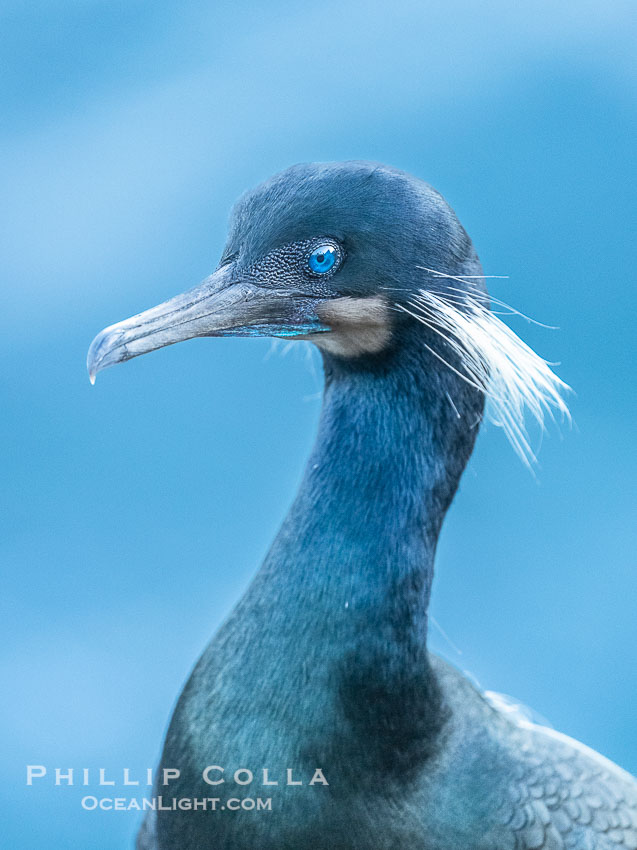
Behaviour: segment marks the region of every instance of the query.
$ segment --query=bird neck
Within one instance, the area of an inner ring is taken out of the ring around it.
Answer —
[[[295,550],[296,557],[285,557],[287,582],[296,580],[309,591],[314,585],[323,601],[336,592],[347,607],[384,611],[386,616],[410,622],[424,642],[435,549],[441,525],[474,444],[483,401],[453,376],[437,375],[423,355],[399,353],[365,370],[347,368],[349,364],[325,358],[325,391],[317,438],[296,499],[274,546]]]
[[[313,686],[312,694],[337,692],[339,708],[330,726],[334,752],[351,753],[352,764],[359,764],[362,750],[354,742],[374,739],[374,747],[364,747],[369,766],[402,774],[422,763],[437,739],[443,712],[426,651],[427,617],[436,544],[441,525],[473,446],[484,400],[448,376],[435,374],[433,365],[421,356],[402,353],[365,370],[352,370],[345,364],[325,358],[326,385],[317,438],[299,492],[254,585],[250,620],[261,622],[260,644],[266,658],[276,655],[278,666],[286,665],[288,682],[296,682],[311,658],[317,659],[313,675],[327,677],[322,689]],[[320,724],[320,713],[328,714],[328,708],[317,703],[313,723]]]
[[[295,500],[261,570],[260,579],[277,584],[269,591],[288,601],[286,614],[308,629],[306,605],[312,605],[327,620],[346,630],[348,621],[357,636],[380,630],[393,645],[425,644],[435,548],[442,523],[474,444],[484,399],[450,372],[440,373],[421,345],[385,358],[365,369],[352,369],[346,362],[326,357],[324,398],[316,442]]]
[[[285,734],[313,741],[316,761],[373,776],[380,771],[403,776],[422,765],[434,747],[445,715],[426,651],[427,614],[436,544],[440,528],[475,440],[483,399],[453,375],[436,373],[436,364],[425,359],[422,346],[415,346],[357,370],[344,362],[325,357],[325,391],[317,438],[297,496],[259,572],[210,651],[210,664],[218,664],[222,647],[229,660],[233,685],[227,688],[235,710],[272,717],[279,709],[286,718],[296,705],[293,727],[285,726]],[[264,683],[255,693],[254,680]]]

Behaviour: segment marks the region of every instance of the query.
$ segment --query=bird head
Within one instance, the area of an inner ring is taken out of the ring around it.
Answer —
[[[468,235],[443,197],[427,184],[399,170],[368,162],[302,164],[289,168],[242,196],[233,210],[227,242],[216,270],[198,286],[164,303],[103,330],[89,347],[88,366],[91,382],[102,369],[165,346],[194,337],[263,336],[314,341],[326,358],[344,362],[350,370],[397,358],[404,346],[417,344],[430,353],[433,367],[450,370],[468,385],[495,398],[498,418],[522,454],[528,447],[521,418],[525,405],[538,417],[546,407],[563,405],[558,391],[561,383],[544,363],[490,311],[481,266]]]
[[[405,303],[424,277],[418,264],[454,274],[472,254],[471,242],[443,198],[426,184],[399,171],[372,163],[300,164],[280,173],[241,198],[233,210],[228,239],[217,269],[198,286],[150,310],[105,329],[95,338],[89,353],[89,371],[92,378],[104,368],[179,341],[202,336],[265,336],[309,339],[336,356],[355,357],[378,353],[391,345],[395,327],[405,320],[394,308],[397,303]]]

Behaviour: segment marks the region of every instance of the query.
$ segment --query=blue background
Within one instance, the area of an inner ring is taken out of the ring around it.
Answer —
[[[4,0],[0,13],[3,63],[1,145],[2,411],[2,673],[0,781],[4,847],[115,848],[130,846],[138,816],[82,812],[82,790],[25,785],[25,764],[140,770],[155,763],[172,703],[197,655],[251,578],[293,494],[313,436],[320,404],[320,363],[302,342],[289,347],[266,340],[196,340],[107,371],[91,389],[84,364],[87,347],[97,330],[194,285],[214,268],[223,246],[228,210],[240,192],[295,161],[369,157],[404,168],[431,182],[448,198],[472,236],[488,273],[511,276],[493,283],[493,293],[560,331],[511,323],[573,385],[574,428],[554,429],[543,439],[536,479],[527,472],[496,427],[485,428],[443,532],[433,596],[431,644],[488,688],[514,695],[564,730],[637,773],[637,664],[635,482],[635,132],[637,128],[634,5],[630,2],[417,2],[231,3]]]

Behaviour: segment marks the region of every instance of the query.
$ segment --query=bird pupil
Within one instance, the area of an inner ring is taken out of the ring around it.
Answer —
[[[318,263],[323,263],[325,259],[325,254],[321,253],[317,255],[317,259]]]

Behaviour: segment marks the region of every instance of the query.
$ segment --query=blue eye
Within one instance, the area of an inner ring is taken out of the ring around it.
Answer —
[[[308,264],[311,271],[316,274],[324,274],[332,270],[339,259],[339,254],[336,247],[330,244],[322,244],[313,250],[308,258]]]

